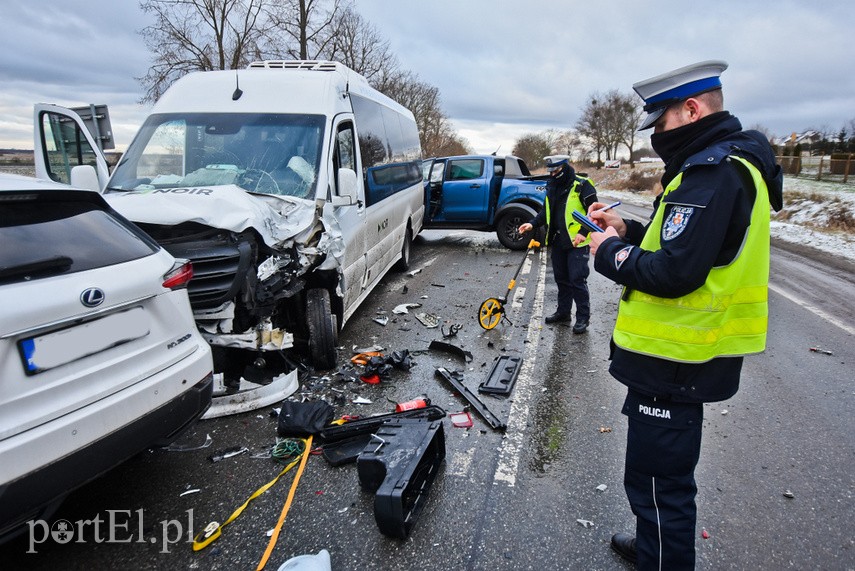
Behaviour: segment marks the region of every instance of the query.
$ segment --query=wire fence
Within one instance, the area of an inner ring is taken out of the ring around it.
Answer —
[[[795,157],[791,156],[778,156],[777,159],[786,175],[809,178],[817,180],[851,184],[855,183],[855,154],[810,157],[806,156]]]

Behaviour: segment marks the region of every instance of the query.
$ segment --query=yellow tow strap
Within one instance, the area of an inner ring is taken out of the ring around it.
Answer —
[[[300,460],[300,466],[296,474],[278,521],[275,527],[267,547],[255,571],[261,571],[266,564],[276,543],[283,524],[292,502],[296,489],[298,483],[303,472],[308,456],[311,451],[311,447],[313,436],[311,434],[306,442],[304,451]]]
[[[216,522],[212,522],[201,532],[195,536],[192,547],[193,551],[198,551],[205,548],[221,536],[222,529],[239,517],[251,501],[261,495],[271,487],[286,473],[297,464],[302,461],[299,472],[292,487],[292,491],[289,495],[289,502],[306,460],[311,449],[312,436],[307,440],[303,440],[305,446],[302,455],[290,463],[272,480],[259,488],[238,508],[234,511],[228,519],[221,525]],[[280,526],[284,516],[280,518]],[[278,536],[278,529],[274,536]]]

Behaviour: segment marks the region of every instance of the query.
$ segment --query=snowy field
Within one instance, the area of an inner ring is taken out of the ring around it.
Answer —
[[[784,208],[780,213],[774,213],[770,232],[777,239],[818,249],[855,262],[855,185],[812,180],[804,178],[784,177]],[[652,193],[637,193],[625,191],[609,190],[607,180],[597,186],[599,191],[629,204],[650,206],[653,197]],[[835,221],[841,219],[848,221],[849,230],[842,230],[834,227]]]

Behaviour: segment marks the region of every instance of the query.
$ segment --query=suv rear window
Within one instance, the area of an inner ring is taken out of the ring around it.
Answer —
[[[8,283],[82,271],[121,263],[151,255],[157,251],[157,246],[125,221],[117,218],[97,204],[75,200],[28,200],[24,201],[5,201],[0,212],[0,283]]]

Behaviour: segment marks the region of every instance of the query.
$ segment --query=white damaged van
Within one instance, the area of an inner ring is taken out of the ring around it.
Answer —
[[[247,69],[190,73],[165,91],[110,175],[105,158],[80,116],[64,107],[41,104],[35,106],[36,176],[100,191],[115,209],[136,223],[175,257],[191,259],[195,271],[188,290],[197,325],[215,350],[215,368],[231,379],[239,378],[246,365],[263,367],[270,354],[296,345],[306,348],[318,369],[335,366],[337,332],[392,266],[408,267],[411,241],[422,229],[424,207],[419,136],[412,112],[370,87],[365,78],[339,63],[322,61],[269,61],[252,63]]]

